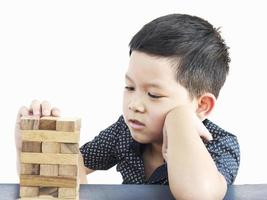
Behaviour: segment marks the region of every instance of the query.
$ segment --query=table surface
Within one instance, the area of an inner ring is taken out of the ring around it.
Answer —
[[[95,185],[91,184],[85,185],[82,184],[80,187],[80,200],[144,200],[175,200],[171,194],[168,186],[160,185]],[[258,184],[254,185],[237,185],[229,186],[224,200],[267,200],[267,184]],[[0,184],[0,200],[14,200],[18,198],[19,194],[19,184]]]

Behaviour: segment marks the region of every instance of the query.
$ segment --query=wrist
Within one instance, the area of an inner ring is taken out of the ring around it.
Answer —
[[[182,119],[186,119],[190,118],[191,119],[194,114],[192,107],[185,105],[186,106],[182,106],[176,107],[170,110],[167,114],[165,118],[165,122],[166,126],[167,124],[172,122],[177,123],[181,122],[182,121],[184,120]]]
[[[169,139],[173,140],[177,140],[178,138],[176,137],[180,137],[185,134],[191,133],[194,128],[194,120],[195,114],[192,108],[193,107],[185,106],[180,106],[173,109],[167,114],[164,125],[165,127],[166,133]]]

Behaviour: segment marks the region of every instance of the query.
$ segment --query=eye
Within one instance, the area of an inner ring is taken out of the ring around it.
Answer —
[[[134,91],[134,87],[125,86],[125,89],[129,91]]]
[[[147,94],[152,98],[160,98],[164,96],[160,96],[154,95],[150,93]]]

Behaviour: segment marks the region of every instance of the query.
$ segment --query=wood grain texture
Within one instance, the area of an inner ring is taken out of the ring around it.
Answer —
[[[40,118],[39,125],[39,130],[56,130],[56,123],[58,118],[57,117],[53,117],[49,116],[50,117],[44,117]]]
[[[43,176],[58,176],[59,174],[59,165],[44,164],[40,164],[40,175]]]
[[[29,187],[21,186],[20,189],[20,197],[34,197],[39,195],[39,187]]]
[[[27,175],[20,175],[20,185],[23,186],[34,186],[51,187],[55,187],[72,188],[76,188],[78,183],[77,181],[77,177],[49,177],[45,176]]]
[[[39,187],[39,193],[40,197],[42,195],[48,195],[52,197],[58,197],[58,188],[56,187]]]
[[[79,141],[80,133],[78,132],[64,132],[58,131],[40,130],[21,130],[21,136],[23,141],[32,141],[49,142],[53,142],[72,143],[78,143]]]
[[[40,195],[42,196],[34,197],[23,197],[17,200],[79,200],[79,197],[73,198],[59,198],[53,197],[46,195]]]
[[[21,117],[20,122],[20,129],[23,130],[38,130],[39,128],[39,117],[33,116],[23,116],[25,117]]]
[[[78,195],[78,191],[77,188],[59,188],[58,191],[58,197],[61,198],[74,198]]]
[[[59,165],[59,176],[74,177],[76,177],[78,174],[78,167],[75,165]]]
[[[35,164],[21,163],[20,170],[20,174],[29,175],[39,175],[40,173],[40,166],[39,164]]]
[[[56,125],[56,129],[57,131],[61,131],[72,132],[79,131],[81,127],[81,119],[77,118],[59,118],[57,121]]]
[[[76,144],[70,143],[61,143],[60,152],[63,153],[70,154],[68,153],[73,154],[78,154],[79,152],[79,146],[76,142]]]
[[[42,153],[60,153],[60,145],[61,147],[60,143],[56,142],[42,142]]]
[[[56,164],[73,165],[77,165],[78,163],[78,154],[62,154],[44,153],[24,153],[22,152],[20,156],[21,157],[21,161],[22,163],[41,164]]]
[[[41,152],[41,142],[35,142],[27,141],[23,141],[22,144],[22,150],[20,151],[25,152],[34,152],[38,153]]]

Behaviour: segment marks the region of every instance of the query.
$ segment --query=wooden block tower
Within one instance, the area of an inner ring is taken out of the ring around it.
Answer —
[[[20,157],[21,164],[20,175],[20,196],[21,200],[39,199],[43,200],[48,199],[76,200],[79,199],[78,161],[79,143],[81,120],[79,119],[73,119],[50,117],[37,118],[32,116],[22,117],[20,125],[22,141],[22,149]]]

